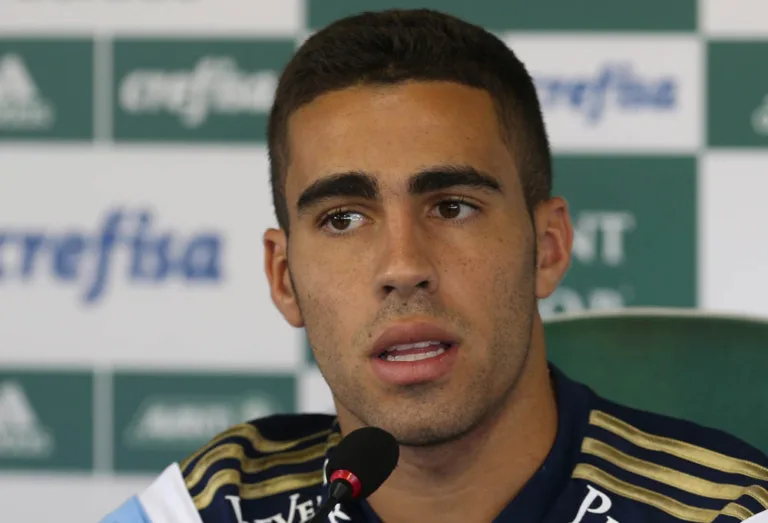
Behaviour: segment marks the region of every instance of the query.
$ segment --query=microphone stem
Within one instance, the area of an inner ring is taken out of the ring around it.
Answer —
[[[352,493],[352,487],[347,481],[339,479],[331,483],[329,497],[323,504],[318,511],[310,521],[310,523],[322,523],[333,510],[337,504]]]
[[[322,523],[332,511],[335,507],[337,503],[330,499],[324,503],[320,509],[314,516],[310,522],[311,523]]]

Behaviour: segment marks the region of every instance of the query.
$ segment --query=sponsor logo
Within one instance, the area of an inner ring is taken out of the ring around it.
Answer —
[[[588,492],[579,508],[576,517],[569,523],[581,523],[587,514],[598,514],[605,515],[604,523],[621,523],[607,514],[612,506],[612,501],[607,495],[591,486],[587,485]]]
[[[113,275],[121,275],[132,285],[156,285],[176,279],[186,283],[208,284],[218,282],[222,277],[222,235],[215,233],[199,233],[183,236],[172,230],[158,231],[153,228],[154,214],[148,210],[135,212],[119,209],[115,209],[106,214],[98,231],[0,229],[0,285],[13,280],[27,282],[33,279],[41,272],[47,272],[54,281],[67,285],[78,286],[82,290],[81,299],[85,304],[92,304],[102,299],[108,289],[110,279]],[[115,261],[122,258],[126,265],[122,271],[114,270]]]
[[[323,500],[321,495],[299,502],[301,494],[295,493],[290,496],[290,503],[287,515],[282,513],[278,513],[266,518],[252,519],[245,519],[240,497],[231,495],[224,496],[230,503],[236,519],[236,523],[306,523],[312,520],[316,512],[322,505]],[[330,523],[337,523],[341,521],[351,521],[351,519],[342,509],[338,503],[328,516],[327,519]]]
[[[41,424],[21,385],[14,381],[7,381],[0,384],[0,456],[18,458],[45,458],[50,456],[54,449],[54,439],[50,429]]]
[[[249,72],[241,69],[233,57],[227,56],[203,56],[193,69],[166,70],[162,69],[135,69],[122,78],[119,88],[119,102],[122,109],[131,115],[150,115],[165,113],[176,115],[186,128],[194,129],[203,125],[211,114],[231,116],[262,114],[269,111],[278,81],[278,72],[269,70]]]
[[[605,63],[595,74],[580,76],[533,74],[542,107],[546,111],[568,111],[580,115],[587,124],[594,126],[604,120],[607,112],[616,111],[631,113],[642,111],[652,111],[667,112],[675,110],[677,103],[678,82],[673,76],[644,77],[635,71],[634,67],[630,62]]]
[[[624,211],[580,211],[574,221],[573,256],[582,263],[589,264],[598,262],[610,267],[616,267],[621,265],[626,261],[625,237],[636,228],[636,219],[632,213]]]
[[[561,313],[575,313],[587,311],[615,310],[626,307],[628,302],[635,296],[631,287],[625,285],[618,288],[604,287],[596,287],[582,293],[569,286],[561,286],[548,298],[539,302],[539,311],[543,318],[549,318]]]
[[[55,108],[51,102],[42,96],[21,55],[14,53],[0,55],[0,130],[46,130],[52,128],[55,122]]]
[[[573,229],[572,263],[560,287],[549,297],[539,302],[542,316],[596,309],[618,309],[629,306],[684,307],[696,306],[696,192],[697,166],[695,156],[580,156],[556,156],[554,161],[556,176],[555,191],[567,199],[572,213]]]
[[[253,393],[234,398],[187,396],[166,397],[162,396],[150,397],[143,402],[129,424],[126,433],[126,444],[133,447],[156,448],[175,448],[181,445],[192,447],[202,444],[221,432],[237,424],[253,419],[265,417],[281,411],[280,406],[268,396],[262,393]]]
[[[232,427],[251,420],[260,419],[276,414],[296,411],[297,378],[295,373],[204,373],[170,372],[130,373],[117,372],[114,378],[115,413],[114,446],[114,468],[119,471],[148,472],[164,467],[167,462],[176,461],[199,448],[214,437]]]

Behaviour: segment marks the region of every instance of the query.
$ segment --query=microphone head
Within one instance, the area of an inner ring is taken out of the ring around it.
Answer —
[[[399,445],[393,436],[382,429],[374,427],[364,427],[349,433],[336,447],[331,454],[326,469],[328,477],[333,481],[335,476],[348,480],[352,479],[353,487],[353,498],[365,499],[381,486],[396,467],[399,457]],[[350,473],[354,478],[349,478]]]

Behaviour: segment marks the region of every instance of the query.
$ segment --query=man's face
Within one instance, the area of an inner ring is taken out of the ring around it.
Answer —
[[[497,410],[513,388],[526,359],[536,305],[536,240],[513,155],[502,139],[491,97],[484,91],[446,82],[415,82],[393,86],[361,86],[324,95],[294,113],[289,122],[289,161],[285,191],[290,217],[285,273],[268,271],[274,287],[283,285],[292,298],[279,297],[275,300],[292,325],[304,325],[320,369],[334,394],[340,416],[353,416],[360,424],[384,427],[404,445],[425,445],[450,440],[470,431]],[[266,258],[274,265],[274,249]]]

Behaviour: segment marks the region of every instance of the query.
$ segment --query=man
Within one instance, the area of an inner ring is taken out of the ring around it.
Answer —
[[[523,65],[501,41],[481,29],[432,10],[373,12],[341,20],[310,37],[284,70],[268,126],[274,202],[280,228],[264,234],[266,272],[274,302],[291,326],[305,327],[319,367],[334,396],[338,415],[278,415],[231,428],[180,464],[170,466],[150,488],[104,521],[239,523],[309,521],[328,494],[324,466],[329,451],[351,430],[378,425],[395,436],[401,447],[399,464],[391,476],[367,501],[338,505],[329,521],[593,523],[740,522],[768,509],[768,459],[755,449],[723,433],[684,422],[625,408],[601,399],[548,364],[537,301],[553,293],[569,267],[573,233],[565,200],[551,195],[550,151],[534,86]]]

